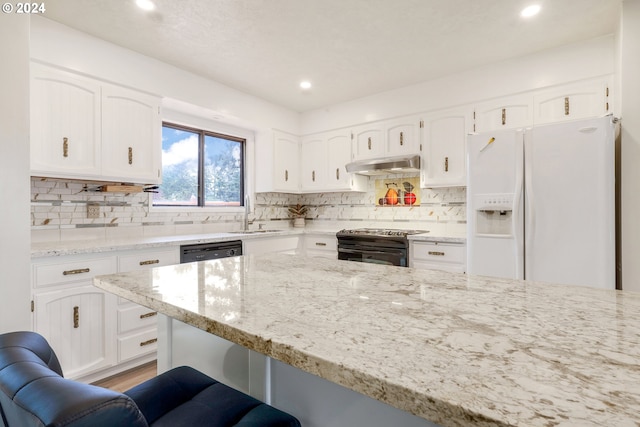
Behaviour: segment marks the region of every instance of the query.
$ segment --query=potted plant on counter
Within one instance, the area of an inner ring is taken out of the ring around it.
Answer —
[[[294,227],[305,227],[305,216],[308,211],[308,207],[304,205],[296,204],[297,205],[292,205],[288,207],[288,211],[290,216],[294,218]]]

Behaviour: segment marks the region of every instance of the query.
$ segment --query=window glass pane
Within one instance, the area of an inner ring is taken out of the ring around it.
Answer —
[[[174,129],[170,127],[163,126],[162,133],[162,183],[157,193],[153,195],[153,205],[177,205],[198,206],[198,160],[199,134],[185,130]]]
[[[237,141],[231,140],[216,136],[209,135],[205,135],[204,182],[204,192],[205,206],[240,206],[242,196],[241,191],[242,187],[241,176],[242,150],[242,143]]]

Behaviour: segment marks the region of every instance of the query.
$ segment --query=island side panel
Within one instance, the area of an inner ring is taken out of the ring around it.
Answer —
[[[158,323],[158,374],[181,365],[191,366],[223,383],[297,416],[305,427],[335,427],[347,425],[351,427],[386,427],[393,425],[408,427],[438,427],[437,425],[373,399],[278,361],[270,359],[270,364],[265,363],[267,357],[165,315],[159,314]],[[266,375],[266,366],[270,366],[269,382]]]
[[[250,375],[252,371],[250,365],[250,351],[241,346],[164,315],[159,315],[158,324],[158,372],[160,373],[172,368],[185,365],[190,366],[208,375],[225,384],[262,400],[264,387],[264,369],[254,372],[253,387],[251,387]],[[261,364],[257,360],[254,364]]]

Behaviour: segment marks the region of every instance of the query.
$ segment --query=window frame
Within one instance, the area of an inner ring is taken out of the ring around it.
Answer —
[[[177,130],[181,130],[193,133],[198,134],[198,205],[165,205],[153,203],[153,193],[149,193],[149,210],[161,212],[222,212],[229,213],[244,212],[247,197],[249,190],[247,185],[248,179],[248,149],[251,140],[247,132],[240,129],[233,129],[211,130],[218,126],[195,126],[191,124],[185,124],[180,120],[173,120],[164,118],[161,124],[162,128],[166,127]],[[202,204],[204,201],[204,162],[205,136],[226,139],[240,143],[241,170],[240,179],[240,200],[238,206],[209,206]]]

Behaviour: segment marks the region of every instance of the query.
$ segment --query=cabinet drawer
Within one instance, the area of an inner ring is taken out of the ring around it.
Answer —
[[[58,285],[68,283],[90,280],[96,275],[111,274],[116,272],[116,261],[115,257],[104,257],[106,258],[77,260],[65,262],[60,262],[53,264],[34,264],[34,281],[33,286],[37,288]]]
[[[457,263],[433,262],[419,260],[415,260],[411,263],[411,267],[417,269],[424,269],[444,271],[448,272],[457,273],[465,273],[465,265]]]
[[[465,259],[465,246],[460,244],[434,243],[414,243],[412,247],[411,257],[416,260],[422,260],[436,262],[458,263],[463,264]]]
[[[123,308],[118,309],[118,333],[125,333],[136,329],[148,327],[155,327],[157,320],[157,312],[143,306],[135,305],[131,307]]]
[[[171,248],[171,249],[148,251],[141,251],[141,252],[118,256],[118,272],[124,272],[133,271],[166,265],[179,264],[179,254],[177,248]]]
[[[153,329],[123,338],[118,338],[119,354],[119,362],[121,362],[146,354],[153,352],[157,350],[157,331]]]
[[[306,251],[314,250],[313,251],[319,250],[335,252],[337,251],[337,238],[334,236],[312,236],[307,235],[304,239],[304,246]]]

